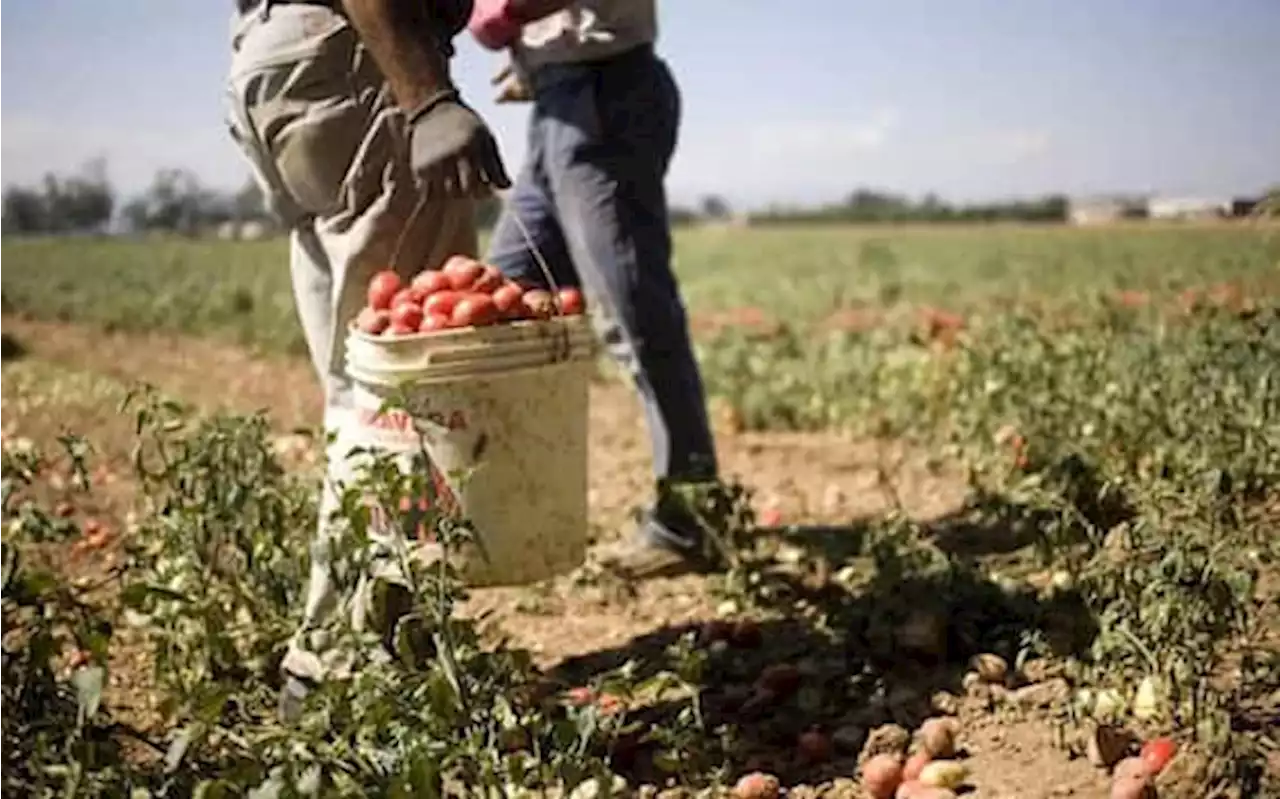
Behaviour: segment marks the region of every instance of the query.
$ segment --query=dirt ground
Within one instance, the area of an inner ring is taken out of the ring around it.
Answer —
[[[966,494],[958,473],[893,443],[855,440],[828,433],[746,433],[735,431],[728,415],[716,411],[718,442],[724,475],[737,477],[756,492],[757,508],[775,507],[786,524],[836,524],[887,511],[891,500],[881,486],[881,472],[891,471],[898,500],[913,517],[937,519],[960,506]],[[290,431],[318,424],[320,404],[315,378],[305,360],[261,356],[206,340],[120,334],[10,317],[3,330],[26,348],[25,360],[79,372],[89,372],[125,385],[145,380],[180,398],[204,407],[247,411],[269,408],[284,441],[307,445]],[[474,610],[495,610],[516,645],[530,648],[546,666],[617,650],[658,631],[714,617],[718,609],[702,578],[658,579],[617,590],[617,586],[587,585],[567,579],[539,589],[492,589],[475,592]],[[1107,778],[1081,758],[1072,759],[1052,746],[1053,728],[1034,712],[994,715],[978,702],[961,701],[958,712],[968,718],[964,739],[975,797],[1027,799],[1106,796]],[[599,542],[625,533],[630,511],[647,499],[651,484],[648,444],[636,401],[628,386],[603,380],[592,385],[590,426],[591,522]],[[6,433],[48,441],[63,429],[74,429],[98,443],[106,456],[104,514],[124,514],[128,496],[129,420],[90,396],[68,404],[46,404],[37,393],[15,392],[7,380],[3,424]],[[793,789],[792,796],[859,796],[852,778],[855,752],[812,775],[822,789]],[[143,668],[137,655],[121,667]],[[128,678],[112,683],[128,695]]]

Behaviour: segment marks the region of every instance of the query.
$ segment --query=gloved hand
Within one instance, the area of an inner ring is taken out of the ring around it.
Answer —
[[[462,101],[455,89],[440,91],[408,115],[411,165],[428,194],[439,193],[457,197],[485,197],[494,189],[507,189],[511,184],[495,140],[482,119]]]
[[[515,67],[513,63],[509,61],[491,80],[491,85],[499,87],[498,93],[495,98],[495,102],[499,104],[528,102],[532,100],[532,93],[525,79]]]
[[[473,0],[433,0],[433,6],[430,16],[432,27],[432,33],[438,43],[443,55],[449,60],[456,54],[452,41],[467,25],[473,10]]]
[[[499,50],[507,48],[517,39],[524,23],[519,17],[510,0],[475,0],[468,27],[476,41],[484,47],[491,50]]]

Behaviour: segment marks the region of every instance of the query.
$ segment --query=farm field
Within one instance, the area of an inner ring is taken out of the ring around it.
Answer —
[[[301,728],[285,731],[272,717],[279,659],[299,609],[314,508],[319,398],[294,316],[284,241],[4,241],[5,786],[21,793],[74,782],[70,795],[170,795],[243,796],[272,777],[322,784],[321,796],[425,796],[437,774],[497,797],[517,783],[616,773],[637,796],[728,796],[744,774],[774,774],[792,797],[863,797],[860,767],[875,754],[916,752],[914,734],[928,718],[955,718],[966,793],[975,797],[1107,797],[1113,763],[1154,739],[1172,739],[1178,752],[1154,780],[1160,797],[1280,796],[1280,226],[1199,226],[694,229],[677,233],[677,257],[729,487],[696,499],[734,555],[726,574],[629,583],[593,565],[544,586],[473,591],[451,607],[449,580],[417,610],[448,656],[422,659],[406,648],[350,686],[325,689]],[[598,542],[624,534],[631,511],[651,492],[647,443],[630,389],[603,364],[591,399],[591,524]],[[117,410],[141,380],[187,407],[181,410],[144,396]]]

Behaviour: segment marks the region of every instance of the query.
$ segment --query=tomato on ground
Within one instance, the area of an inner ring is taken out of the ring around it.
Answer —
[[[1177,746],[1173,740],[1167,737],[1160,737],[1145,742],[1140,749],[1140,758],[1151,774],[1156,774],[1163,770],[1176,752]]]

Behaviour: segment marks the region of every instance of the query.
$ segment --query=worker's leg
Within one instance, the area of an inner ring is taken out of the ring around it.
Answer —
[[[237,28],[229,95],[232,131],[273,205],[292,227],[291,267],[297,310],[311,355],[325,392],[325,428],[340,434],[352,414],[352,387],[343,369],[345,329],[364,303],[367,280],[377,271],[391,266],[406,277],[427,266],[439,266],[450,254],[476,252],[473,205],[469,202],[420,202],[408,161],[402,118],[394,110],[380,74],[343,17],[319,6],[287,5],[274,7],[264,19],[255,11]],[[337,497],[327,480],[322,497],[303,621],[283,667],[292,676],[315,680],[325,672],[309,639],[338,604],[329,557]],[[340,440],[329,452],[331,474],[339,471],[345,448]],[[364,608],[355,602],[356,621],[362,621]]]
[[[506,199],[489,244],[486,261],[498,267],[509,278],[533,285],[548,285],[544,270],[549,268],[558,286],[579,286],[579,279],[570,259],[541,164],[543,151],[540,126],[535,117],[530,126],[525,163]]]
[[[632,378],[641,397],[652,444],[654,472],[661,481],[704,481],[717,476],[714,444],[707,418],[703,387],[689,337],[684,306],[671,265],[672,252],[664,180],[675,145],[679,116],[679,94],[666,67],[647,48],[589,68],[569,67],[540,72],[534,79],[537,104],[534,123],[540,127],[542,164],[558,221],[606,347]],[[686,555],[703,549],[701,531],[678,507],[670,507],[661,500],[642,530],[648,542]]]

